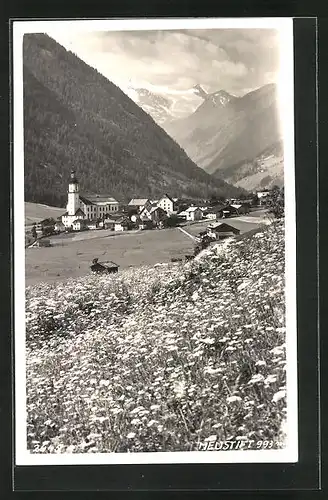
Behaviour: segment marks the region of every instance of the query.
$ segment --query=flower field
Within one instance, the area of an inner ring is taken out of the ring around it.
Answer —
[[[249,237],[215,245],[201,254],[193,261],[183,264],[127,269],[116,275],[98,277],[92,275],[59,283],[35,285],[26,289],[27,406],[28,418],[27,435],[28,449],[34,453],[72,453],[178,451],[198,450],[200,444],[207,440],[250,440],[271,442],[274,449],[283,446],[283,429],[286,411],[284,260],[284,227],[282,222],[277,222]]]

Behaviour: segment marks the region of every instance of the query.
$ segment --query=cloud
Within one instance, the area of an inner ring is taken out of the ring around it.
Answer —
[[[142,87],[156,89],[160,93],[172,95],[176,92],[197,103],[199,98],[192,94],[186,94],[195,84],[200,83],[210,92],[222,89],[240,96],[247,90],[257,88],[265,84],[276,80],[279,67],[279,32],[271,29],[209,29],[207,30],[176,30],[120,32],[89,32],[74,34],[57,32],[48,34],[75,53],[88,64],[94,67],[121,88],[132,96],[131,87]]]

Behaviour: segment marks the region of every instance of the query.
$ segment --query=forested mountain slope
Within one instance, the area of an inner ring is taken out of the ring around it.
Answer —
[[[213,178],[195,165],[177,143],[156,124],[154,120],[116,86],[73,54],[67,51],[44,33],[24,35],[24,117],[25,149],[25,201],[44,203],[55,206],[65,205],[67,198],[67,185],[70,171],[73,167],[78,173],[82,189],[89,192],[110,193],[119,200],[126,201],[133,196],[156,197],[167,191],[173,196],[189,196],[202,197],[211,195],[238,196],[240,190],[218,179]]]

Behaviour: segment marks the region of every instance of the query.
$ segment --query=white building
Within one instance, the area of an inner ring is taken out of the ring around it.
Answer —
[[[186,220],[188,221],[192,221],[201,220],[203,216],[203,214],[202,210],[198,207],[191,206],[193,207],[190,207],[185,211],[186,215]]]
[[[159,201],[158,200],[157,206],[161,208],[168,214],[172,214],[175,210],[175,205],[174,201],[171,197],[166,194],[164,195],[163,195]]]
[[[79,184],[74,171],[72,171],[68,189],[68,196],[67,211],[62,216],[62,221],[65,227],[73,227],[73,222],[79,219],[93,220],[98,218],[102,218],[107,214],[114,213],[119,211],[119,202],[109,195],[100,195],[96,194],[84,195],[80,194],[79,189]]]

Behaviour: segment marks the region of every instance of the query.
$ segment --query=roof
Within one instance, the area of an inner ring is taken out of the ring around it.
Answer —
[[[200,208],[196,206],[192,206],[194,207],[188,207],[190,208],[186,209],[186,212],[193,212],[197,210],[200,210]]]
[[[75,215],[84,215],[86,214],[82,211],[81,207],[80,209],[79,207],[75,213]]]
[[[145,205],[148,201],[149,203],[149,199],[131,199],[131,201],[127,204],[130,206],[140,206]]]
[[[118,268],[119,266],[119,265],[111,261],[105,261],[101,262],[97,262],[94,264],[93,265],[100,265],[104,267],[110,268],[114,267]],[[90,266],[92,267],[94,266]]]
[[[237,209],[241,208],[242,206],[242,204],[231,204],[231,206]]]
[[[150,209],[150,214],[151,214],[158,210],[164,213],[166,213],[161,207],[155,206]]]
[[[128,223],[128,222],[127,218],[125,218],[121,217],[121,218],[114,221],[116,225],[117,224]]]
[[[206,209],[207,213],[215,213],[220,211],[225,208],[224,207],[223,205],[215,205],[217,206],[209,207]]]
[[[109,203],[107,204],[113,203],[117,204],[120,203],[109,194],[83,194],[81,195],[80,196],[80,200],[84,203],[88,205],[91,205],[99,203]]]
[[[163,198],[167,198],[174,203],[174,200],[166,193],[160,198],[159,203]]]
[[[77,223],[78,222],[82,223],[87,224],[89,221],[85,219],[81,219],[80,218],[73,220],[72,224],[73,223]]]
[[[214,231],[222,230],[227,231],[231,231],[237,234],[241,233],[240,232],[240,230],[228,224],[224,223],[214,223],[207,226],[211,229],[216,230]]]
[[[78,182],[78,181],[75,174],[76,174],[75,170],[71,170],[70,179],[69,183],[72,184],[72,183],[77,184]]]

